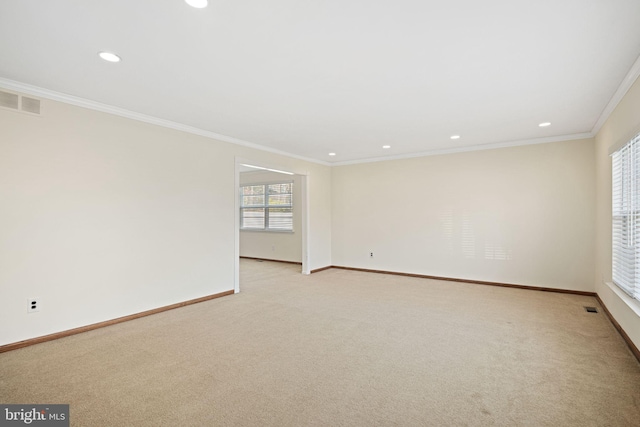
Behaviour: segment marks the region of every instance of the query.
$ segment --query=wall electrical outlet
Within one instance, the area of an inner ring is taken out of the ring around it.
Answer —
[[[372,258],[374,257],[374,253],[372,252],[371,251],[369,257]]]
[[[27,301],[27,311],[28,313],[32,313],[40,311],[42,303],[40,298],[29,298]]]

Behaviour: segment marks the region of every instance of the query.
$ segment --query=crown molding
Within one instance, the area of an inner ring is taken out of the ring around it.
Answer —
[[[600,115],[591,132],[594,136],[598,133],[604,124],[631,87],[640,76],[640,58],[639,56],[632,66],[609,102]]]
[[[394,160],[495,149],[581,139],[593,138],[633,84],[640,75],[640,56],[631,68],[613,96],[601,114],[591,132],[506,142],[493,143],[447,149],[433,150],[389,156],[334,162],[329,162],[305,157],[236,138],[136,112],[47,89],[0,77],[0,87],[18,92],[65,103],[118,116],[196,135],[223,142],[229,143],[325,166],[338,166]]]
[[[415,153],[411,153],[389,156],[331,163],[332,166],[341,166],[365,163],[370,163],[394,160],[399,160],[413,158],[441,155],[469,152],[505,148],[549,143],[593,138],[594,134],[589,132],[582,133],[549,137],[487,144],[469,146],[447,149],[434,150]]]
[[[216,140],[288,157],[330,167],[330,163],[293,154],[247,141],[209,131],[167,120],[139,113],[113,106],[47,89],[0,77],[0,87],[22,93],[69,104],[142,122],[188,133]]]

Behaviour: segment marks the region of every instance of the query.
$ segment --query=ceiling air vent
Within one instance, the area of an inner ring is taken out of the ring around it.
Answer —
[[[0,106],[3,107],[12,109],[17,110],[19,103],[19,95],[11,93],[2,91],[0,91]]]
[[[40,100],[23,96],[22,97],[22,105],[21,109],[22,111],[34,114],[40,114]]]

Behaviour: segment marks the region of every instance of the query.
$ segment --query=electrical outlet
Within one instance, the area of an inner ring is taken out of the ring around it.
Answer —
[[[40,311],[42,303],[40,298],[29,298],[27,301],[27,311],[28,313],[32,313]]]
[[[370,258],[372,258],[374,257],[374,253],[372,252],[370,252],[370,256],[369,254]]]
[[[273,244],[271,249],[273,253],[274,251],[275,253],[276,248],[275,244],[274,246]]]

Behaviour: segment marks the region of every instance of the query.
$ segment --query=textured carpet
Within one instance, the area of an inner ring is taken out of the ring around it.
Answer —
[[[640,426],[640,366],[603,312],[590,315],[582,306],[598,306],[596,299],[588,297],[330,269],[310,276],[300,275],[300,266],[241,259],[241,293],[0,355],[0,403],[70,403],[73,426],[216,426],[220,425],[293,426],[311,425],[352,426],[398,425],[467,426]]]

